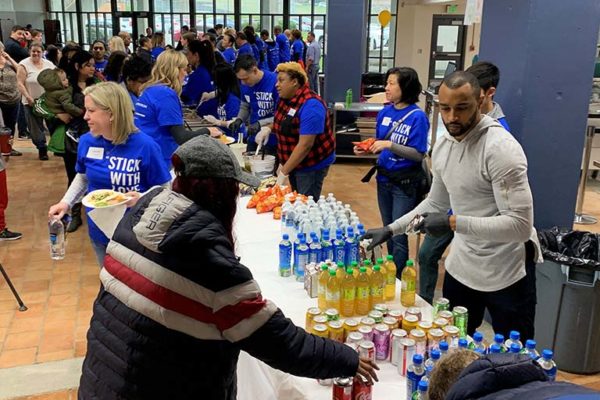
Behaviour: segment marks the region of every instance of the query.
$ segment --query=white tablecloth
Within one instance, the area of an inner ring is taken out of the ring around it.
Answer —
[[[297,326],[304,327],[306,309],[317,305],[317,300],[309,298],[301,282],[296,282],[294,277],[283,278],[278,275],[278,243],[280,239],[280,221],[272,219],[272,213],[256,214],[254,209],[245,209],[249,198],[242,198],[239,202],[235,224],[236,251],[242,263],[250,269],[255,279],[260,286],[264,297],[274,302]],[[331,400],[332,388],[328,386],[321,386],[313,379],[296,377],[272,368],[242,351],[238,365],[238,400],[274,400],[278,399],[295,400]],[[405,378],[399,375],[396,368],[387,361],[379,361],[379,382],[373,388],[373,399],[403,399],[406,395]],[[421,307],[424,318],[430,320],[431,306],[417,296],[417,306]],[[398,292],[395,301],[388,303],[392,309],[405,309],[400,305]]]

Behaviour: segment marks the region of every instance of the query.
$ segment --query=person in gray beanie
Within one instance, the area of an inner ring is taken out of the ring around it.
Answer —
[[[78,395],[80,399],[236,399],[236,368],[239,352],[243,350],[273,367],[295,375],[323,379],[336,377],[362,375],[371,385],[377,378],[375,364],[344,344],[312,335],[292,323],[275,304],[264,298],[249,269],[240,263],[236,255],[232,230],[240,182],[256,186],[260,181],[242,170],[229,148],[213,137],[199,136],[181,145],[171,157],[176,177],[171,189],[160,187],[145,194],[120,222],[110,243],[100,276],[102,287],[94,304],[87,349]]]

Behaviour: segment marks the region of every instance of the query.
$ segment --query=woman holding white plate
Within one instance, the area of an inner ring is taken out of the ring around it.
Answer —
[[[82,199],[85,194],[102,189],[108,189],[125,194],[131,200],[126,204],[134,203],[140,194],[157,185],[168,185],[171,177],[163,159],[160,148],[152,138],[141,132],[134,126],[131,100],[125,89],[113,82],[105,82],[84,89],[85,99],[85,119],[91,131],[81,136],[79,141],[76,168],[77,175],[60,202],[51,206],[49,210],[49,219],[60,218],[69,211],[71,206]],[[102,265],[109,239],[89,217],[88,224],[90,239],[100,265]],[[88,213],[92,208],[86,207]]]

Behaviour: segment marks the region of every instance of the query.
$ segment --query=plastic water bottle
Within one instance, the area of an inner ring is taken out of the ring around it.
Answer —
[[[525,346],[521,351],[521,354],[527,354],[534,360],[535,360],[539,359],[540,355],[538,351],[536,350],[536,346],[537,344],[535,340],[530,339],[526,341]]]
[[[496,334],[494,337],[494,344],[496,344],[500,347],[500,351],[501,353],[505,353],[507,352],[507,348],[505,347],[504,340],[504,336],[501,334]]]
[[[300,241],[298,246],[296,250],[297,258],[296,268],[295,272],[296,280],[299,281],[304,281],[304,273],[306,264],[309,262],[309,247],[306,243],[306,239],[304,235],[300,237]]]
[[[280,276],[284,277],[288,277],[291,275],[292,263],[292,245],[289,239],[289,234],[282,234],[282,240],[279,245],[279,272]]]
[[[426,377],[429,378],[432,371],[436,364],[440,359],[441,357],[441,353],[439,349],[435,348],[430,351],[430,357],[426,360],[425,365],[426,373]]]
[[[363,237],[366,232],[363,224],[361,223],[360,222],[357,226],[358,233],[359,237]]]
[[[427,400],[428,398],[427,394],[428,388],[428,379],[423,378],[418,384],[417,389],[412,395],[411,399],[414,400]]]
[[[518,354],[520,353],[521,349],[521,348],[518,344],[513,342],[510,347],[509,349],[509,353]]]
[[[357,242],[354,235],[354,231],[350,226],[347,230],[347,236],[345,240],[345,251],[346,255],[345,264],[346,266],[351,265],[351,262],[355,261],[359,261],[359,256]]]
[[[302,232],[298,232],[296,236],[296,239],[293,244],[293,270],[295,275],[297,273],[296,272],[298,264],[298,257],[297,250],[300,244],[300,239],[304,237],[304,235]]]
[[[330,235],[329,230],[327,230],[327,229],[323,231],[321,243],[321,260],[319,261],[327,261],[325,260],[335,261],[334,258],[334,252],[332,243],[330,239]]]
[[[498,354],[502,353],[502,346],[496,343],[493,343],[489,348],[489,353],[492,354]]]
[[[509,335],[509,339],[507,339],[504,345],[509,351],[512,347],[512,344],[515,343],[518,345],[519,351],[523,348],[523,344],[520,340],[520,333],[517,331],[512,330],[514,331],[510,331]]]
[[[480,354],[485,354],[486,352],[486,347],[484,343],[483,342],[483,335],[479,332],[476,331],[473,335],[473,340],[474,341],[469,344],[469,349],[470,349]]]
[[[341,229],[336,229],[336,238],[333,242],[334,261],[336,264],[339,262],[345,263],[346,257],[346,253],[345,244],[342,233]]]
[[[549,381],[555,381],[556,376],[557,372],[557,367],[553,359],[553,351],[548,349],[542,350],[542,357],[537,360],[538,364],[540,365],[548,377]]]
[[[407,372],[406,377],[407,390],[406,391],[408,400],[412,400],[412,394],[418,390],[418,384],[423,376],[425,375],[425,369],[423,365],[423,356],[420,354],[414,354],[413,357],[412,364],[408,368]]]
[[[346,108],[350,108],[353,98],[353,92],[351,88],[349,88],[348,90],[347,88],[345,99],[345,106]]]
[[[328,193],[327,197],[326,199],[327,203],[331,204],[335,204],[337,200],[336,200],[333,193]]]
[[[312,240],[309,246],[309,262],[312,263],[319,263],[321,260],[321,250],[322,248],[321,243],[315,232],[311,232],[311,238]]]
[[[49,221],[48,226],[49,230],[50,250],[50,255],[53,260],[60,260],[64,259],[65,255],[65,228],[63,223],[60,219],[56,218]]]
[[[439,344],[440,358],[442,358],[448,354],[449,348],[449,344],[444,339],[442,342],[441,340]]]
[[[467,349],[468,347],[468,343],[467,339],[463,338],[460,338],[458,341],[458,348],[461,349]]]

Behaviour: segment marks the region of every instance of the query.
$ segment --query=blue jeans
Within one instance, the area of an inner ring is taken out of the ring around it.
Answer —
[[[399,187],[389,182],[383,183],[378,181],[377,186],[377,192],[379,208],[384,227],[386,226],[415,208],[417,204],[417,192],[415,186]],[[401,273],[408,259],[408,239],[406,234],[395,235],[395,236],[387,242],[388,254],[392,254],[397,268],[397,276],[400,280]]]
[[[101,268],[103,267],[103,263],[106,253],[107,245],[97,241],[91,240],[91,243],[97,259],[98,263]]]
[[[419,295],[430,304],[432,304],[438,277],[439,261],[447,247],[449,246],[454,236],[454,232],[449,232],[441,236],[435,237],[430,235],[426,235],[420,248],[418,256],[419,262]]]
[[[324,180],[328,173],[329,167],[321,169],[307,172],[301,171],[295,171],[289,174],[289,180],[293,190],[295,190],[299,193],[308,196],[313,196],[316,202],[321,194],[321,192]]]

